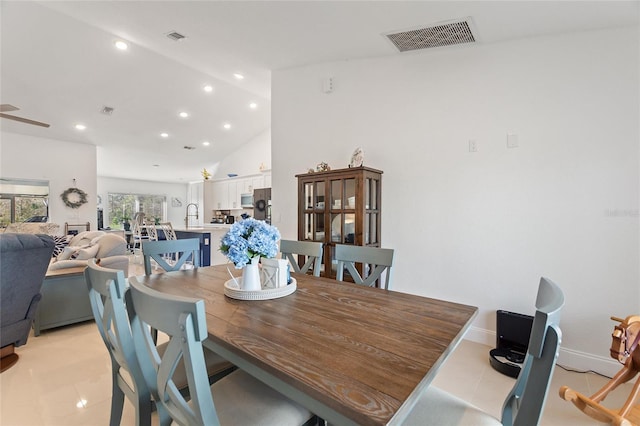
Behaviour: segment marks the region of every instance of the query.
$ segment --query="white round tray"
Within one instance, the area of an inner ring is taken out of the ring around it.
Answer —
[[[234,280],[229,280],[224,283],[224,294],[231,298],[241,300],[268,300],[283,297],[291,294],[297,290],[296,282],[295,278],[291,278],[291,282],[287,286],[271,289],[256,290],[250,291],[240,289]],[[238,281],[242,279],[241,277],[237,277]]]

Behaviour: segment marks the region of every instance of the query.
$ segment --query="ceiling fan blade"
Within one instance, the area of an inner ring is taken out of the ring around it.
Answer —
[[[0,112],[7,112],[19,110],[19,108],[9,104],[0,104]]]
[[[0,117],[5,118],[24,123],[43,127],[47,128],[51,126],[50,125],[46,123],[40,122],[37,121],[24,118],[10,115],[2,113],[0,113]]]

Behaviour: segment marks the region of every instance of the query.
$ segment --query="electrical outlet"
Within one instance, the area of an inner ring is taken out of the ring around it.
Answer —
[[[476,152],[478,151],[478,147],[477,142],[475,139],[471,139],[470,141],[469,139],[469,152]]]

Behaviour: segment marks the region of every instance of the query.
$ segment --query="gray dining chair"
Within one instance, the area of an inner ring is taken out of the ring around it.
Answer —
[[[142,241],[142,249],[144,260],[145,275],[150,275],[152,272],[151,260],[153,259],[161,268],[168,272],[179,270],[187,265],[191,265],[194,269],[200,267],[200,243],[198,239],[194,238],[190,239],[169,240],[149,241]],[[175,261],[166,256],[169,253],[176,253]]]
[[[294,273],[307,274],[313,265],[313,275],[319,278],[322,260],[323,248],[323,244],[319,242],[284,240],[280,240],[280,252],[282,253],[282,257],[288,260]],[[297,256],[305,256],[305,262],[302,267],[299,266]]]
[[[153,406],[150,390],[143,376],[143,371],[136,355],[129,319],[132,309],[131,303],[125,307],[125,296],[129,291],[123,271],[98,266],[95,259],[90,259],[84,273],[87,285],[91,307],[97,327],[110,356],[112,367],[112,396],[110,420],[110,426],[120,425],[125,395],[135,406],[137,425],[150,425]],[[235,370],[235,366],[207,349],[205,352],[206,376],[211,383]],[[187,381],[184,363],[180,363],[175,374],[175,382],[177,387],[183,394],[188,395]],[[158,353],[165,353],[167,346],[167,342],[157,346]]]
[[[158,239],[158,235],[157,228],[155,224],[147,224],[143,226],[146,229],[149,242],[150,241],[157,241]]]
[[[161,425],[169,425],[172,419],[179,425],[217,425],[221,424],[236,425],[300,425],[314,418],[308,410],[288,399],[242,370],[237,370],[210,386],[204,377],[203,341],[208,338],[204,300],[166,295],[152,289],[132,278],[128,298],[133,303],[135,313],[131,321],[137,354],[144,369],[145,378],[155,400],[159,401],[158,412]],[[187,404],[182,395],[177,391],[173,371],[180,359],[185,361],[191,401]],[[157,352],[151,338],[149,326],[161,330],[169,336],[168,349],[162,354]]]
[[[199,239],[195,239],[144,241],[142,244],[142,249],[144,260],[145,275],[151,275],[152,271],[152,262],[167,272],[176,271],[186,267],[195,268],[200,267],[200,252]],[[152,329],[153,341],[157,343],[157,330]]]
[[[110,356],[112,369],[112,395],[110,421],[111,426],[120,425],[125,396],[132,402],[135,408],[137,425],[151,425],[151,394],[145,382],[136,356],[124,301],[124,293],[126,289],[126,279],[123,271],[103,268],[97,265],[95,259],[90,259],[84,273],[86,283],[88,288],[91,307],[98,330],[108,350]],[[126,381],[125,376],[132,379]]]
[[[555,283],[543,277],[540,281],[535,305],[536,309],[528,347],[522,369],[511,391],[504,402],[501,421],[476,407],[434,386],[430,386],[419,399],[403,425],[409,426],[433,424],[442,426],[465,425],[533,426],[538,424],[542,415],[548,390],[558,354],[561,337],[559,325],[561,311],[564,305],[564,293]]]
[[[136,212],[133,218],[132,229],[132,249],[134,256],[134,261],[138,261],[137,260],[142,252],[142,242],[148,240],[149,238],[145,231],[144,227],[145,223],[145,214],[141,212]]]
[[[344,280],[344,270],[346,269],[353,279],[355,283],[368,286],[374,286],[379,279],[380,281],[380,287],[388,290],[390,283],[390,274],[393,260],[394,250],[381,248],[337,244],[335,247],[335,259],[337,262],[337,271],[336,278],[339,282]],[[362,276],[356,267],[356,263],[363,263],[363,273]],[[382,282],[382,274],[386,271],[384,285]]]

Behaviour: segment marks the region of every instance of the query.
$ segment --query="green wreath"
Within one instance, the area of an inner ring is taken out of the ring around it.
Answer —
[[[65,205],[70,208],[74,209],[78,208],[87,202],[87,195],[84,191],[77,188],[69,188],[60,195]],[[75,194],[75,200],[70,200],[69,197],[71,194]]]

